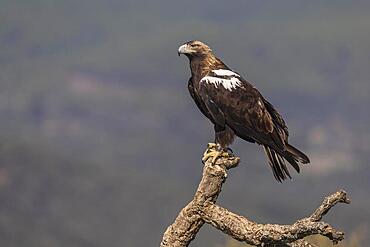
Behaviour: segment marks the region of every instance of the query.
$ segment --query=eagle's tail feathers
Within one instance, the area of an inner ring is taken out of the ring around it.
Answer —
[[[287,143],[286,144],[286,152],[284,153],[289,153],[288,154],[284,156],[289,156],[293,158],[296,162],[301,162],[299,163],[305,164],[310,163],[310,161],[308,157],[302,152],[296,148]],[[291,163],[288,159],[287,160]]]
[[[264,150],[268,158],[268,162],[273,172],[274,177],[277,181],[281,182],[289,177],[290,179],[291,177],[289,171],[282,156],[276,152],[276,151],[265,145],[264,146]]]
[[[284,171],[286,175],[290,178],[291,178],[290,173],[289,175],[289,171],[286,165],[284,158],[279,155],[275,152],[274,153],[274,154],[277,159],[278,160],[281,167]]]
[[[294,158],[293,157],[290,153],[286,152],[285,151],[284,157],[291,165],[297,172],[298,173],[300,172],[300,168],[298,164],[296,159]]]

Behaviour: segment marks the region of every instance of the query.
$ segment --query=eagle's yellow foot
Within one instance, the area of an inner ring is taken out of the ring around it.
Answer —
[[[208,143],[207,145],[207,149],[210,149],[219,147],[219,145],[215,143]]]
[[[208,143],[207,145],[207,149],[205,151],[203,155],[202,161],[205,162],[208,158],[208,156],[205,160],[204,158],[209,152],[213,150],[217,150],[218,146],[216,143]]]
[[[213,151],[211,151],[207,153],[203,156],[202,161],[205,162],[210,158],[212,158],[211,163],[214,164],[217,159],[218,158],[222,156],[223,151],[211,150]]]
[[[209,158],[213,158],[212,159],[211,163],[214,164],[219,157],[229,157],[229,153],[224,150],[218,146],[219,145],[213,143],[209,143],[207,149],[204,154],[202,160],[204,162],[206,162]]]

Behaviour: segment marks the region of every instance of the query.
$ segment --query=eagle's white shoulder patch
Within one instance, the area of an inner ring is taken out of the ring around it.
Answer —
[[[232,77],[228,79],[220,78],[212,76],[206,76],[201,79],[201,82],[206,82],[204,83],[213,84],[217,89],[219,85],[221,85],[226,89],[230,91],[231,91],[242,85],[241,81],[236,77]]]
[[[239,77],[240,76],[236,73],[230,70],[222,69],[218,69],[216,70],[212,70],[212,72],[219,76],[235,76]]]

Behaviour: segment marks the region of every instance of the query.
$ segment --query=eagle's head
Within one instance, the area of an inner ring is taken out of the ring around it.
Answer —
[[[187,42],[179,47],[178,51],[178,55],[183,54],[187,56],[188,58],[201,57],[203,57],[212,54],[212,50],[207,45],[200,41],[195,40]]]

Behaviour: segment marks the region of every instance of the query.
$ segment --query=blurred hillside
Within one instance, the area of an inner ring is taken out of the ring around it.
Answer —
[[[139,246],[158,245],[165,229],[193,194],[201,174],[200,158],[207,143],[213,139],[213,127],[199,112],[187,92],[188,63],[184,57],[177,58],[177,47],[188,40],[199,39],[209,44],[220,58],[255,84],[284,116],[290,129],[291,141],[311,156],[312,164],[304,167],[301,174],[282,184],[275,183],[261,148],[239,140],[232,148],[242,159],[242,165],[231,173],[219,200],[222,205],[259,222],[289,223],[311,212],[324,196],[340,188],[347,190],[353,202],[350,206],[336,208],[325,220],[349,233],[370,224],[369,170],[370,134],[369,94],[370,62],[370,1],[338,1],[334,3],[319,1],[241,1],[226,2],[220,1],[141,1],[3,0],[0,5],[0,188],[0,245],[9,247],[78,246]],[[225,242],[225,236],[206,225],[191,246],[213,246]]]

